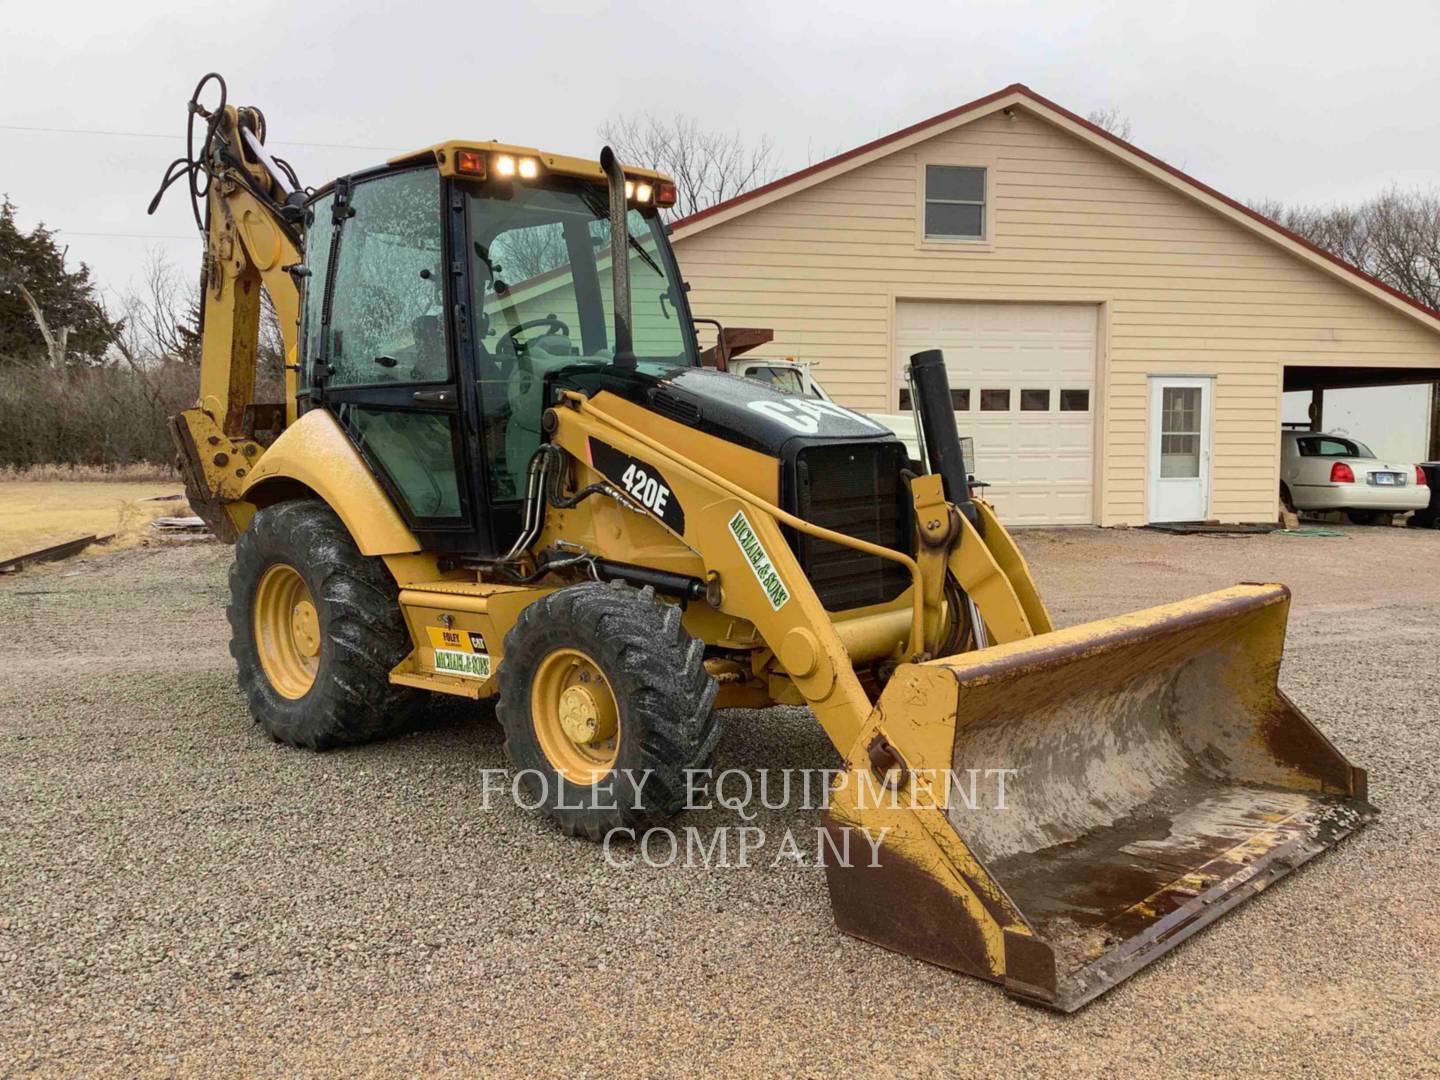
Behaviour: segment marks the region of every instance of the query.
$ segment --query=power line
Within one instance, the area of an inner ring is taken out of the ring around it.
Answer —
[[[178,134],[165,134],[138,132],[0,124],[0,130],[16,132],[85,135],[132,138],[163,139],[179,143]],[[380,152],[403,152],[413,147],[376,146],[311,142],[288,140],[275,140],[272,145],[294,146],[307,148],[340,149]]]
[[[166,240],[197,240],[201,239],[198,233],[194,233],[187,235],[83,231],[57,228],[51,231],[57,236],[64,237],[78,236],[83,237],[122,238]]]

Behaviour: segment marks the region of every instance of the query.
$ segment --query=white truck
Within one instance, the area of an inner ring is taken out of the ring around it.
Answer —
[[[696,318],[695,322],[715,326],[717,343],[702,352],[702,363],[766,383],[780,390],[825,401],[833,400],[813,373],[814,363],[793,357],[770,357],[747,355],[750,351],[773,341],[773,331],[767,328],[724,327],[714,319]],[[912,459],[921,460],[921,453],[916,415],[912,412],[885,413],[859,410],[864,415],[886,426],[904,442]],[[966,462],[974,463],[973,439],[961,437]]]
[[[833,400],[813,373],[814,364],[791,357],[782,358],[741,356],[729,358],[727,371],[763,381],[781,390],[826,401]],[[867,417],[884,425],[903,441],[912,459],[920,461],[921,455],[916,412],[891,413],[857,410]],[[960,440],[966,461],[972,469],[975,460],[973,438],[962,435]],[[971,482],[982,490],[986,485],[971,472]]]

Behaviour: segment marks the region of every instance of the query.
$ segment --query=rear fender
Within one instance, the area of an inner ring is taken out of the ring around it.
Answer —
[[[422,547],[348,437],[328,412],[314,408],[288,427],[264,453],[246,479],[240,497],[261,506],[272,500],[268,497],[298,483],[313,492],[338,514],[361,552],[368,556],[403,554],[420,551]]]

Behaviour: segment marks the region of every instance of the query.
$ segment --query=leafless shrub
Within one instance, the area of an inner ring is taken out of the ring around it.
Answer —
[[[127,483],[162,482],[175,481],[179,475],[171,463],[139,462],[126,465],[75,465],[47,464],[22,467],[0,466],[0,482],[104,482]]]
[[[0,465],[23,468],[38,465],[112,466],[171,461],[174,456],[166,424],[167,416],[193,403],[196,395],[195,368],[167,364],[147,370],[143,377],[121,363],[56,370],[37,364],[18,364],[0,371]]]
[[[100,363],[57,369],[40,362],[16,363],[0,369],[0,467],[27,468],[52,465],[105,469],[157,462],[147,468],[166,470],[175,456],[168,429],[168,417],[196,403],[201,345],[199,283],[176,269],[161,254],[152,253],[145,264],[139,286],[119,298],[114,324],[120,329]],[[263,295],[258,347],[256,401],[283,401],[283,344],[273,304]]]
[[[598,133],[619,155],[622,161],[661,171],[673,177],[677,186],[677,205],[665,213],[668,218],[684,217],[773,180],[778,170],[778,154],[771,138],[763,135],[749,143],[740,133],[704,129],[696,119],[679,114],[668,119],[645,113],[633,116],[621,116],[604,124]]]

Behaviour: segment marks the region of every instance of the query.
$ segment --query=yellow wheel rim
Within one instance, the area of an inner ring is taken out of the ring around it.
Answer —
[[[532,683],[531,718],[538,741],[549,763],[569,782],[586,787],[598,782],[613,768],[618,755],[620,735],[619,712],[612,688],[595,662],[579,650],[565,648],[550,653],[541,661]]]
[[[272,687],[280,694],[291,699],[302,698],[313,686],[319,666],[321,635],[317,611],[311,593],[297,570],[286,564],[275,564],[266,570],[256,589],[253,607],[254,638],[260,663]]]

